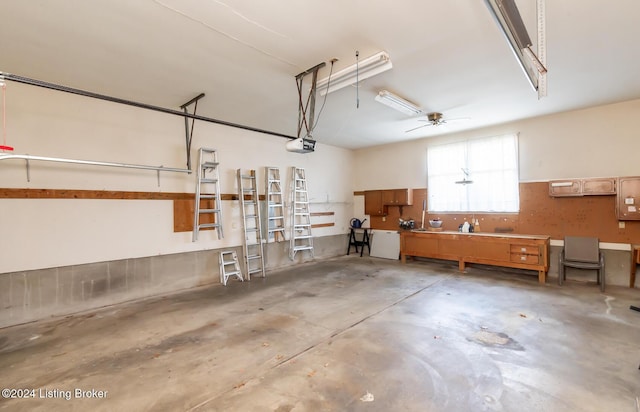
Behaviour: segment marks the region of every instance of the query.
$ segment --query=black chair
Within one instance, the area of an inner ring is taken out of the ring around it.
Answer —
[[[565,267],[582,269],[597,270],[597,281],[603,293],[605,289],[605,267],[604,256],[599,247],[599,239],[590,237],[576,237],[570,236],[564,238],[564,246],[560,254],[558,273],[558,284],[561,285],[566,278]]]

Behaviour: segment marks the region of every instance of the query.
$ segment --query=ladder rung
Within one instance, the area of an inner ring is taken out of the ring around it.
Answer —
[[[237,275],[241,273],[241,271],[237,271],[227,272],[225,270],[225,276],[229,277],[227,276]]]
[[[218,181],[218,179],[203,178],[205,179],[200,179],[200,183],[217,183]]]
[[[220,164],[217,162],[203,162],[201,165],[202,168],[213,168],[218,166]]]
[[[257,259],[261,258],[261,255],[252,255],[247,257],[249,258],[247,259]]]
[[[217,228],[221,227],[221,225],[216,223],[211,223],[207,224],[200,224],[199,223],[198,228],[202,229],[203,228]]]
[[[280,220],[284,219],[284,216],[272,216],[274,217],[269,217],[268,220]]]
[[[308,239],[313,237],[310,235],[306,235],[304,236],[294,236],[294,240],[298,240],[298,239],[302,240],[303,239]]]
[[[216,213],[220,212],[220,209],[200,209],[199,213],[200,212],[202,214],[209,214]]]
[[[213,194],[201,194],[200,197],[200,199],[216,199],[217,197],[217,195]]]
[[[294,251],[306,250],[310,250],[313,249],[313,246],[301,246],[299,247],[294,247]]]

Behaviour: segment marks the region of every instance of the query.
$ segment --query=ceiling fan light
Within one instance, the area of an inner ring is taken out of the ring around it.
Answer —
[[[351,85],[391,69],[392,63],[387,52],[382,51],[360,61],[356,64],[352,65],[333,74],[329,77],[324,78],[317,81],[316,87],[323,96],[329,93]]]
[[[386,90],[382,90],[376,95],[375,100],[385,105],[410,116],[414,116],[422,113],[422,109],[415,104],[409,101]]]

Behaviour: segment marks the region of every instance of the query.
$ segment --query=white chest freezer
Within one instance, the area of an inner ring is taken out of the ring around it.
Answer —
[[[371,245],[371,251],[370,256],[375,257],[398,260],[400,252],[400,235],[397,231],[385,230],[372,230]]]

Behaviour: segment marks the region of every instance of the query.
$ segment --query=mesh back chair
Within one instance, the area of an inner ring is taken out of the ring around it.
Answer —
[[[558,284],[561,285],[566,278],[565,271],[565,267],[569,267],[583,269],[597,270],[597,281],[600,286],[601,291],[604,292],[605,286],[605,272],[604,255],[599,249],[599,239],[590,237],[565,237],[564,242],[564,247],[560,254]]]

